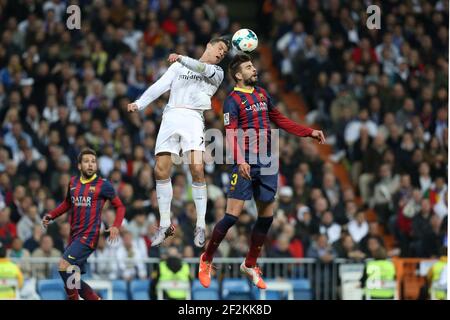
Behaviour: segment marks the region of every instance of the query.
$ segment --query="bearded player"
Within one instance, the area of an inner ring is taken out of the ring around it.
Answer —
[[[100,298],[86,282],[80,279],[80,274],[85,273],[86,261],[96,248],[100,232],[102,208],[108,199],[117,211],[114,224],[105,232],[109,232],[109,241],[118,240],[119,232],[125,213],[125,208],[110,182],[97,176],[97,160],[96,151],[89,149],[83,149],[78,156],[78,168],[81,175],[71,177],[65,200],[56,208],[44,216],[42,222],[45,228],[50,222],[69,210],[69,222],[71,226],[70,239],[68,244],[59,263],[59,273],[64,282],[64,287],[69,300],[79,300],[79,295],[85,300],[100,300]]]
[[[278,127],[290,133],[300,137],[311,137],[317,140],[322,144],[326,141],[322,131],[304,127],[287,118],[278,111],[271,98],[263,88],[256,86],[257,78],[257,72],[248,55],[238,54],[230,62],[229,71],[236,83],[234,90],[229,94],[224,103],[224,125],[227,132],[227,145],[232,149],[235,162],[232,169],[227,197],[226,214],[215,226],[210,240],[205,251],[200,257],[199,280],[204,287],[209,287],[211,279],[211,271],[214,254],[229,229],[236,223],[244,205],[245,200],[250,200],[253,195],[257,205],[258,217],[253,227],[250,239],[250,247],[244,262],[240,265],[240,270],[249,277],[254,285],[261,289],[265,289],[266,285],[261,276],[261,272],[257,264],[257,260],[273,220],[274,200],[277,191],[278,169],[274,172],[265,171],[271,164],[262,162],[259,157],[256,161],[250,161],[252,154],[259,155],[260,138],[265,140],[266,150],[270,150],[271,143],[270,121]],[[252,131],[256,132],[255,141],[250,137],[239,145],[236,133],[239,129],[245,132]]]

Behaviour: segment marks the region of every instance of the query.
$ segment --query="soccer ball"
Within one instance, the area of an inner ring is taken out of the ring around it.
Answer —
[[[232,41],[232,45],[237,49],[244,52],[251,52],[257,48],[258,44],[258,39],[256,33],[249,29],[241,29],[237,31],[233,34]]]

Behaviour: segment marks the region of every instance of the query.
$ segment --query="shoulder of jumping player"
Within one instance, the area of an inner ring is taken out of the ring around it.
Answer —
[[[168,68],[165,73],[169,73],[176,74],[180,72],[184,66],[179,62],[173,62]]]
[[[217,72],[219,72],[223,73],[224,72],[222,68],[218,65],[214,65],[214,69],[215,68]]]
[[[259,93],[263,94],[266,98],[269,98],[269,96],[267,92],[264,88],[259,86],[256,86],[254,87],[256,92]]]
[[[224,77],[224,72],[222,68],[220,66],[216,65],[212,65],[213,67],[213,71],[211,76],[209,76],[209,78],[216,77],[218,81],[222,82]]]
[[[226,109],[234,109],[239,107],[239,104],[241,100],[241,98],[234,90],[232,91],[231,91],[225,99],[224,102],[224,113]]]
[[[269,108],[270,109],[274,107],[275,107],[274,102],[272,98],[269,94],[264,88],[257,86],[255,86],[255,91],[259,94],[262,99],[262,100],[266,100],[267,103]]]

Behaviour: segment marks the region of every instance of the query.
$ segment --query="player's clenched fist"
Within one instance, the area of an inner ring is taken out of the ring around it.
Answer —
[[[168,58],[168,62],[173,63],[177,61],[178,61],[178,60],[180,57],[181,56],[175,53],[171,53],[173,54],[170,54]]]
[[[326,140],[325,141],[325,137],[322,131],[320,130],[313,130],[312,134],[311,132],[311,137],[319,141],[319,144],[324,144]]]
[[[246,179],[251,180],[251,168],[249,164],[247,163],[241,163],[243,164],[239,164],[239,173],[242,177]]]
[[[138,111],[138,107],[136,103],[132,103],[128,104],[127,108],[128,112],[134,112]]]
[[[47,228],[52,219],[51,220],[51,216],[48,214],[46,214],[42,219],[42,226],[43,224],[44,228]]]

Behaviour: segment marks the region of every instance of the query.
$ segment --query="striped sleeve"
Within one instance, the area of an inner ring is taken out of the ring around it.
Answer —
[[[115,209],[116,211],[116,216],[113,225],[114,226],[118,228],[121,226],[125,215],[125,207],[120,199],[117,195],[112,185],[109,181],[105,179],[103,184],[102,187],[102,196],[107,199],[111,201],[111,203]]]
[[[312,135],[313,129],[303,126],[291,120],[287,117],[282,114],[276,107],[271,97],[265,90],[261,88],[261,90],[266,97],[268,102],[269,116],[270,121],[271,121],[280,128],[284,130],[289,133],[293,134],[300,137],[308,137]]]
[[[72,178],[67,188],[67,192],[66,196],[64,200],[58,207],[53,210],[49,212],[49,214],[52,220],[58,217],[68,211],[72,206],[72,204],[70,194],[70,190],[72,183],[74,179]]]

